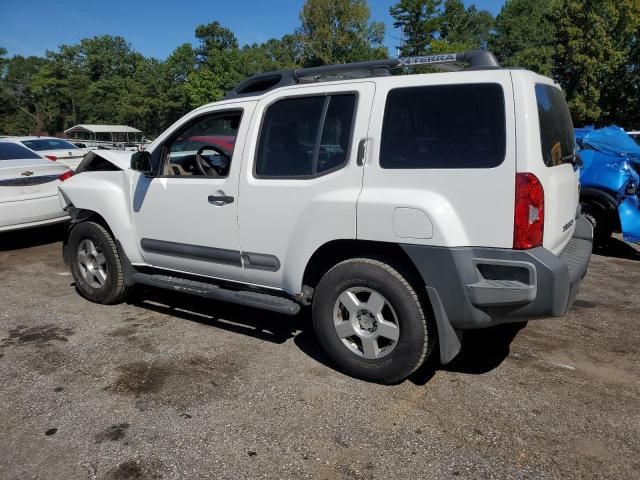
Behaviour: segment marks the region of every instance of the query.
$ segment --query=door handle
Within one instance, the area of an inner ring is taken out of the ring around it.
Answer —
[[[361,139],[358,145],[357,154],[357,161],[356,159],[357,166],[363,166],[364,164],[366,149],[366,144],[367,140],[368,139],[365,138]]]
[[[210,203],[217,206],[221,206],[235,202],[234,201],[234,197],[232,196],[220,195],[209,195],[208,198],[209,203]]]

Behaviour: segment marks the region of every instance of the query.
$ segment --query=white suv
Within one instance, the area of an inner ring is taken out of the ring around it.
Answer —
[[[127,155],[105,152],[89,153],[73,177],[61,186],[61,200],[73,218],[64,252],[80,293],[95,303],[121,302],[134,284],[150,285],[293,315],[303,306],[311,305],[315,330],[322,347],[342,370],[355,377],[382,382],[398,382],[420,367],[438,342],[441,362],[447,363],[459,352],[461,331],[532,318],[563,315],[571,305],[590,260],[592,237],[590,225],[579,215],[579,159],[575,156],[572,123],[561,89],[549,79],[524,70],[500,68],[490,52],[477,52],[381,61],[259,74],[242,83],[221,101],[193,110],[156,139],[147,151]],[[432,74],[389,75],[390,68],[468,62],[470,70]]]

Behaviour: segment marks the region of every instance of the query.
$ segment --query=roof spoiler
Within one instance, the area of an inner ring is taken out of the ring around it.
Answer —
[[[414,56],[349,63],[291,70],[274,71],[256,74],[242,82],[225,95],[224,99],[248,96],[261,94],[273,89],[295,84],[326,80],[348,79],[390,75],[392,69],[422,66],[435,66],[459,63],[467,63],[471,69],[491,69],[500,68],[498,61],[491,52],[484,50],[474,50],[460,53],[450,53],[421,56]]]

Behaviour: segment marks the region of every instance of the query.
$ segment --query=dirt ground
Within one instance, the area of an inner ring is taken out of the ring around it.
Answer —
[[[450,366],[428,366],[397,386],[381,386],[352,379],[335,371],[318,349],[307,313],[292,318],[155,290],[140,291],[129,303],[113,306],[92,305],[77,294],[61,257],[62,228],[52,228],[0,236],[0,479],[279,478],[366,479],[406,478],[640,478],[640,252],[617,240],[605,255],[595,255],[574,308],[568,316],[475,332],[465,335],[463,352]]]

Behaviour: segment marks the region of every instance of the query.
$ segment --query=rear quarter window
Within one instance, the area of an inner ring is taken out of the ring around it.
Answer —
[[[386,101],[381,140],[380,167],[387,169],[449,169],[492,168],[501,164],[505,157],[506,146],[505,107],[504,92],[499,84],[475,84],[430,86],[399,88],[389,91]]]
[[[536,83],[535,90],[538,112],[541,146],[544,163],[550,167],[572,162],[574,158],[575,146],[573,125],[567,103],[561,90],[553,86]]]

